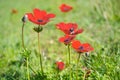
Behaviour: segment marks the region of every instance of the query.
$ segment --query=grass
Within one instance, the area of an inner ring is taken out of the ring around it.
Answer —
[[[84,29],[83,33],[77,36],[77,39],[81,40],[81,42],[89,42],[95,49],[94,51],[90,53],[90,56],[86,59],[83,55],[81,59],[81,63],[83,66],[87,66],[90,70],[91,68],[91,73],[87,79],[88,80],[120,80],[120,36],[119,38],[120,31],[120,27],[119,29],[120,23],[119,24],[120,18],[120,14],[119,7],[120,7],[117,0],[90,0],[92,1],[84,0],[71,0],[67,1],[63,0],[55,1],[57,0],[34,0],[36,1],[31,0],[19,1],[15,0],[9,1],[11,0],[1,0],[0,3],[0,80],[25,80],[27,76],[26,75],[26,64],[21,56],[22,47],[21,38],[21,28],[22,24],[21,19],[26,12],[32,12],[32,9],[37,8],[43,9],[56,14],[57,15],[55,19],[54,19],[44,27],[44,29],[40,34],[40,44],[41,50],[43,53],[44,59],[43,64],[45,72],[45,76],[42,76],[40,72],[39,61],[39,55],[37,52],[37,35],[38,34],[33,31],[33,27],[36,26],[29,22],[26,23],[25,28],[25,45],[31,52],[30,56],[29,63],[36,73],[35,73],[30,69],[29,68],[31,80],[42,80],[40,79],[56,80],[56,73],[54,69],[54,65],[55,61],[59,60],[66,61],[66,56],[65,56],[67,48],[62,44],[58,42],[58,38],[63,35],[60,31],[56,29],[55,24],[61,22],[74,22],[78,23],[79,27]],[[61,12],[60,12],[58,8],[61,3],[66,3],[71,5],[75,8],[70,12],[65,15]],[[75,64],[76,60],[73,60],[78,56],[72,48],[71,52],[72,60],[73,58],[71,71],[73,80],[77,79],[76,78],[75,72],[76,68]],[[69,80],[69,69],[66,68],[66,69],[60,72],[59,77],[60,80]],[[84,72],[80,66],[79,71],[79,78],[80,80],[84,77]],[[10,14],[12,9],[14,9],[18,10],[18,13],[14,14]],[[103,3],[101,2],[106,1]]]

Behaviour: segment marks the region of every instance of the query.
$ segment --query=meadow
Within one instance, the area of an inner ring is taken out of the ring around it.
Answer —
[[[77,35],[76,39],[81,41],[82,42],[86,42],[90,43],[93,47],[94,51],[90,52],[90,55],[86,57],[84,54],[81,58],[79,62],[80,62],[78,70],[78,80],[120,80],[120,9],[120,4],[119,6],[120,0],[0,0],[0,80],[76,80],[76,58],[78,57],[78,53],[73,49],[71,47],[71,66],[67,68],[66,68],[58,73],[56,69],[55,68],[55,62],[58,61],[62,61],[66,62],[67,60],[66,55],[67,51],[67,47],[63,44],[58,41],[59,37],[60,37],[64,34],[61,31],[56,28],[55,24],[59,23],[60,22],[70,22],[77,23],[79,27],[84,29],[84,33]],[[44,75],[41,74],[41,72],[39,62],[38,44],[37,37],[37,33],[32,29],[37,25],[27,21],[24,28],[24,39],[25,47],[30,51],[29,58],[29,65],[30,65],[29,69],[26,69],[26,63],[22,54],[23,54],[22,41],[21,37],[22,31],[21,32],[22,27],[21,27],[23,23],[22,22],[21,20],[25,13],[32,12],[33,8],[38,8],[42,10],[56,14],[56,15],[57,16],[44,26],[44,28],[42,32],[40,32],[40,49],[42,54],[43,62]],[[63,3],[68,4],[72,6],[73,8],[74,9],[69,12],[64,14],[59,10],[59,6]],[[83,67],[86,67],[90,69],[90,74],[86,77],[84,76],[86,72],[84,71]],[[26,70],[29,70],[29,79],[28,76],[28,71]],[[12,12],[15,8],[16,12]],[[71,73],[71,75],[68,74]]]

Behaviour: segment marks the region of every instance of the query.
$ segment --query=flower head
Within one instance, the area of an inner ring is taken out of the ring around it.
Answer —
[[[62,70],[66,67],[65,66],[64,62],[58,61],[60,62],[56,62],[56,66],[58,70]]]
[[[56,26],[57,28],[65,33],[65,34],[70,35],[75,35],[79,34],[83,32],[83,29],[78,29],[78,25],[75,23],[66,23],[62,22],[58,24],[56,24]]]
[[[59,42],[61,42],[65,44],[66,45],[70,44],[71,42],[75,37],[75,35],[65,35],[64,37],[60,37],[59,40]]]
[[[66,5],[68,4],[61,4],[63,5],[59,5],[61,6],[59,7],[62,12],[70,12],[68,11],[72,10],[72,6]]]
[[[54,18],[55,16],[55,14],[49,13],[48,15],[46,11],[37,9],[36,7],[33,11],[33,15],[32,13],[27,13],[29,21],[30,21],[36,24],[40,25],[44,25],[50,21],[50,18]]]
[[[72,47],[79,53],[89,52],[94,50],[94,48],[88,43],[83,43],[83,44],[79,41],[78,40],[74,40],[73,42],[72,40]]]

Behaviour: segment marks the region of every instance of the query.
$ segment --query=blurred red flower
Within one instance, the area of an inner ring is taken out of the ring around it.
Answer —
[[[59,5],[61,6],[59,7],[62,12],[70,12],[68,11],[72,10],[72,6],[66,5],[68,4],[61,4],[63,5]]]
[[[50,18],[54,18],[55,16],[55,14],[49,13],[48,15],[46,11],[37,9],[36,7],[33,11],[33,15],[32,13],[27,13],[29,21],[30,21],[36,24],[40,25],[44,25],[50,21]]]
[[[66,45],[70,44],[71,42],[75,37],[75,35],[65,35],[64,37],[60,37],[59,40],[61,42],[65,44]]]
[[[14,14],[18,13],[19,12],[15,9],[12,9],[11,13]]]
[[[56,62],[57,69],[59,70],[63,70],[65,67],[65,66],[64,62],[58,61],[60,62]]]
[[[77,29],[78,27],[79,26],[75,23],[66,23],[62,22],[58,24],[56,24],[56,27],[62,31],[66,34],[71,35],[75,35],[79,34],[83,32],[83,29]]]
[[[80,43],[81,42],[77,40],[73,40],[75,41],[72,41],[72,46],[78,53],[89,52],[94,50],[94,48],[88,43],[82,43],[84,44]]]

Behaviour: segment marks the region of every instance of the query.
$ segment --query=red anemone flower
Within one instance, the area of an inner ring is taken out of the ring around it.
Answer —
[[[40,25],[44,25],[50,21],[50,18],[54,18],[55,16],[55,14],[49,13],[48,15],[46,11],[37,9],[36,7],[33,11],[33,15],[32,13],[27,13],[29,21],[30,21],[36,24]]]
[[[63,4],[59,7],[62,12],[67,12],[71,10],[72,10],[72,6],[70,6],[66,4]]]
[[[62,70],[66,67],[65,66],[64,62],[58,61],[60,62],[56,62],[56,66],[58,70]]]
[[[79,34],[83,32],[83,29],[77,29],[78,27],[79,26],[75,23],[66,23],[62,22],[58,24],[56,24],[56,27],[62,31],[66,34],[71,35],[75,35]]]
[[[70,44],[71,42],[75,37],[75,35],[66,35],[63,37],[59,38],[59,41],[65,44],[66,45]]]
[[[79,41],[78,40],[74,40],[73,42],[72,40],[72,46],[78,53],[89,52],[94,50],[94,48],[88,43],[83,43],[83,44]]]

